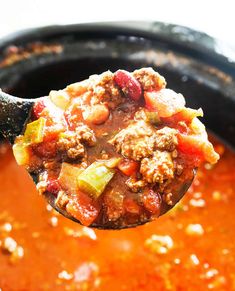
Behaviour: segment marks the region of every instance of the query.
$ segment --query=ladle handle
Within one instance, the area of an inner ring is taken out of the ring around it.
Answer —
[[[13,143],[16,136],[20,134],[24,128],[25,124],[30,116],[30,112],[34,102],[34,100],[30,99],[29,100],[16,97],[9,95],[0,90],[0,131],[2,132],[3,136],[7,138],[11,143]]]

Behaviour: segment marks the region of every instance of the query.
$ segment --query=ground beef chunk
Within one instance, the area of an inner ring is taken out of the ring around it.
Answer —
[[[136,120],[136,122],[131,124],[126,128],[121,131],[109,142],[115,146],[117,151],[126,157],[139,161],[143,158],[152,156],[155,149],[171,152],[175,150],[177,143],[176,130],[168,127],[164,127],[158,130],[150,124],[145,121],[141,120]],[[138,112],[144,114],[143,110]]]
[[[144,180],[145,180],[149,183],[158,183],[160,184],[164,182],[164,180],[168,180],[173,178],[174,176],[174,165],[170,153],[166,151],[162,151],[156,150],[158,151],[155,151],[153,156],[148,158],[145,158],[141,161],[140,172],[142,175]]]
[[[166,204],[171,205],[173,205],[173,199],[172,201],[173,195],[170,191],[170,193],[164,193],[163,197],[163,201],[164,200]]]
[[[66,153],[67,157],[70,159],[74,160],[83,158],[85,155],[85,149],[84,144],[88,145],[89,146],[94,146],[96,141],[95,135],[93,131],[87,126],[83,124],[79,124],[81,125],[78,125],[75,131],[68,131],[62,134],[59,139],[57,143],[57,147],[60,152],[62,152]]]
[[[117,151],[126,157],[140,162],[141,165],[140,170],[142,177],[141,179],[136,179],[130,178],[126,181],[126,185],[134,192],[138,192],[145,187],[147,183],[155,183],[162,184],[174,178],[175,167],[173,158],[178,156],[176,148],[177,142],[176,130],[168,127],[165,127],[158,129],[149,123],[144,119],[144,111],[140,110],[133,123],[132,123],[126,128],[121,131],[109,142],[115,146]]]
[[[26,167],[27,171],[34,173],[35,173],[39,172],[43,164],[43,160],[39,157],[35,155],[33,156],[32,157],[28,166]]]
[[[58,150],[61,152],[65,152],[67,154],[68,158],[73,160],[76,159],[84,157],[85,153],[85,149],[83,145],[77,137],[76,133],[74,132],[67,132],[61,137],[60,137],[58,142],[57,143]]]
[[[146,114],[146,110],[144,109],[140,109],[135,113],[134,118],[134,120],[137,121],[144,120],[147,124],[149,121]]]
[[[96,138],[93,130],[92,130],[87,126],[81,123],[77,126],[75,131],[76,131],[77,138],[82,142],[89,146],[94,146],[96,142]]]
[[[184,169],[184,166],[183,165],[178,163],[179,162],[174,161],[175,174],[179,176],[181,175]]]
[[[176,130],[168,127],[163,127],[163,128],[156,131],[155,145],[157,149],[161,150],[170,151],[170,152],[175,150],[177,143],[178,143],[176,134],[177,134]]]
[[[133,192],[138,192],[144,188],[147,184],[147,182],[143,180],[139,180],[134,178],[129,178],[126,182],[126,184],[130,189]]]
[[[74,159],[76,159],[84,157],[85,153],[85,151],[84,146],[79,143],[73,148],[73,147],[68,149],[67,152],[68,157],[73,160]]]
[[[125,101],[125,98],[122,93],[119,89],[114,82],[113,77],[114,79],[114,75],[111,71],[107,71],[100,75],[95,75],[91,76],[89,80],[91,81],[88,90],[91,91],[92,96],[90,100],[90,105],[98,104],[102,103],[107,105],[109,108],[113,109],[117,107],[117,106]]]
[[[66,88],[69,93],[75,97],[80,96],[80,104],[83,104],[91,106],[98,104],[104,104],[110,109],[114,109],[120,104],[124,103],[126,99],[121,91],[114,81],[114,75],[111,71],[107,71],[99,75],[94,75],[90,76],[88,80],[85,80],[80,82],[74,83],[70,85]]]
[[[160,150],[173,151],[175,150],[177,143],[178,145],[177,135],[177,131],[174,129],[166,126],[160,129],[154,128],[155,130],[155,148]],[[150,123],[148,118],[144,109],[140,109],[135,113],[134,120],[137,121],[144,120],[146,123]]]
[[[149,91],[155,89],[160,89],[165,88],[166,84],[166,82],[163,76],[156,72],[151,68],[141,68],[143,69],[136,70],[133,72],[133,76],[138,80],[142,87],[144,91]]]
[[[140,161],[142,158],[151,156],[153,154],[154,146],[154,133],[155,129],[150,125],[143,121],[137,121],[126,128],[122,130],[110,140],[110,143],[115,146],[117,151],[126,157],[138,161]]]

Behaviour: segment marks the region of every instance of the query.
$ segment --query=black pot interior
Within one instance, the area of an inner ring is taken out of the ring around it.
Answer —
[[[190,47],[178,40],[172,41],[171,35],[166,36],[165,32],[163,37],[160,32],[155,33],[127,28],[122,28],[106,26],[90,27],[78,26],[58,28],[49,28],[35,32],[29,32],[9,39],[0,46],[0,87],[5,91],[17,96],[31,98],[47,95],[51,89],[57,89],[64,88],[67,84],[84,79],[91,75],[108,70],[114,71],[120,68],[132,71],[137,68],[150,66],[164,75],[170,88],[182,93],[186,98],[187,104],[195,108],[202,107],[206,116],[203,120],[209,129],[225,140],[231,145],[235,146],[235,66],[212,51],[208,52],[201,47],[191,44]],[[7,47],[11,44],[21,49],[16,54],[21,55],[25,51],[31,51],[26,57],[21,57],[10,65],[5,65]],[[60,52],[51,52],[33,53],[30,46],[36,42],[43,46],[56,45],[60,47]]]

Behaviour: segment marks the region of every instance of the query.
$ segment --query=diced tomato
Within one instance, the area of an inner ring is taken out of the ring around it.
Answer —
[[[195,117],[201,117],[203,116],[203,112],[201,108],[197,110],[189,108],[184,107],[181,111],[175,114],[170,117],[163,118],[163,121],[167,123],[168,124],[175,124],[181,121],[186,122],[187,124],[191,122]]]
[[[198,161],[202,161],[203,159],[202,143],[200,139],[198,137],[181,134],[178,134],[178,149],[179,151],[192,157],[195,157]]]
[[[130,198],[125,198],[124,203],[124,207],[127,212],[134,214],[139,214],[140,212],[140,207],[135,200],[129,197]]]
[[[99,204],[95,201],[94,201],[86,194],[82,192],[79,192],[76,196],[72,198],[66,206],[66,208],[67,212],[80,221],[83,225],[87,226],[91,225],[93,221],[97,218],[98,214],[99,214],[100,208]]]
[[[157,216],[161,215],[160,214],[162,199],[159,193],[152,191],[154,190],[148,189],[144,191],[143,196],[143,202],[144,206],[148,211]]]
[[[204,144],[204,154],[206,161],[207,161],[212,164],[218,163],[216,162],[218,161],[220,157],[218,153],[216,152],[215,151],[212,144],[209,142],[208,142]]]
[[[41,115],[42,112],[46,107],[44,100],[41,100],[37,101],[34,105],[32,110],[32,114],[33,118],[38,119]]]
[[[136,174],[137,170],[138,172],[139,167],[139,163],[130,159],[124,159],[120,161],[118,165],[118,169],[127,176],[131,176],[135,174]]]
[[[83,119],[88,122],[98,125],[104,123],[109,117],[110,112],[107,106],[103,104],[95,104],[97,105],[90,106],[86,106],[84,111],[83,112]]]
[[[219,158],[219,155],[215,152],[211,143],[205,139],[200,135],[190,135],[178,134],[178,150],[183,153],[186,154],[193,159],[198,161],[198,164],[204,160],[208,162],[213,164],[216,163]]]
[[[178,94],[173,91],[174,90],[166,89],[162,89],[158,91],[153,91],[145,92],[144,96],[146,104],[146,108],[151,111],[157,111],[159,115],[159,117],[169,117],[179,112],[184,108],[185,104],[185,100],[182,94]]]
[[[192,118],[199,117],[203,117],[203,112],[201,108],[200,108],[196,110],[197,109],[185,108],[187,107],[183,108],[180,112],[176,114],[175,118],[179,121],[191,122],[194,119]]]
[[[61,131],[46,131],[44,137],[43,141],[46,142],[53,141],[51,140],[56,140],[58,138],[59,134]]]
[[[59,192],[60,188],[60,185],[58,181],[56,180],[49,180],[47,184],[47,191],[55,195]]]
[[[54,140],[50,141],[44,142],[34,146],[33,150],[39,157],[44,158],[51,158],[56,156],[57,150],[56,146],[56,142],[57,141]]]
[[[45,103],[45,106],[43,110],[39,113],[39,111],[35,113],[33,111],[32,115],[32,119],[35,120],[36,120],[41,117],[42,117],[46,119],[46,121],[45,125],[47,126],[51,126],[55,123],[54,116],[49,115],[51,114],[51,113],[49,109],[46,105]]]

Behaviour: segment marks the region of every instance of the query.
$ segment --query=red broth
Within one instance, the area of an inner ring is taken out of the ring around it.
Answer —
[[[173,210],[156,221],[137,228],[118,231],[102,231],[86,228],[66,219],[53,211],[45,203],[44,198],[39,196],[31,179],[23,168],[16,165],[10,147],[4,144],[0,147],[0,188],[1,192],[0,215],[0,290],[116,290],[228,290],[235,290],[235,221],[234,217],[235,203],[235,174],[234,170],[235,162],[235,154],[218,142],[214,141],[215,148],[221,155],[221,160],[213,167],[206,163],[199,171],[196,178],[188,193],[180,204]]]

